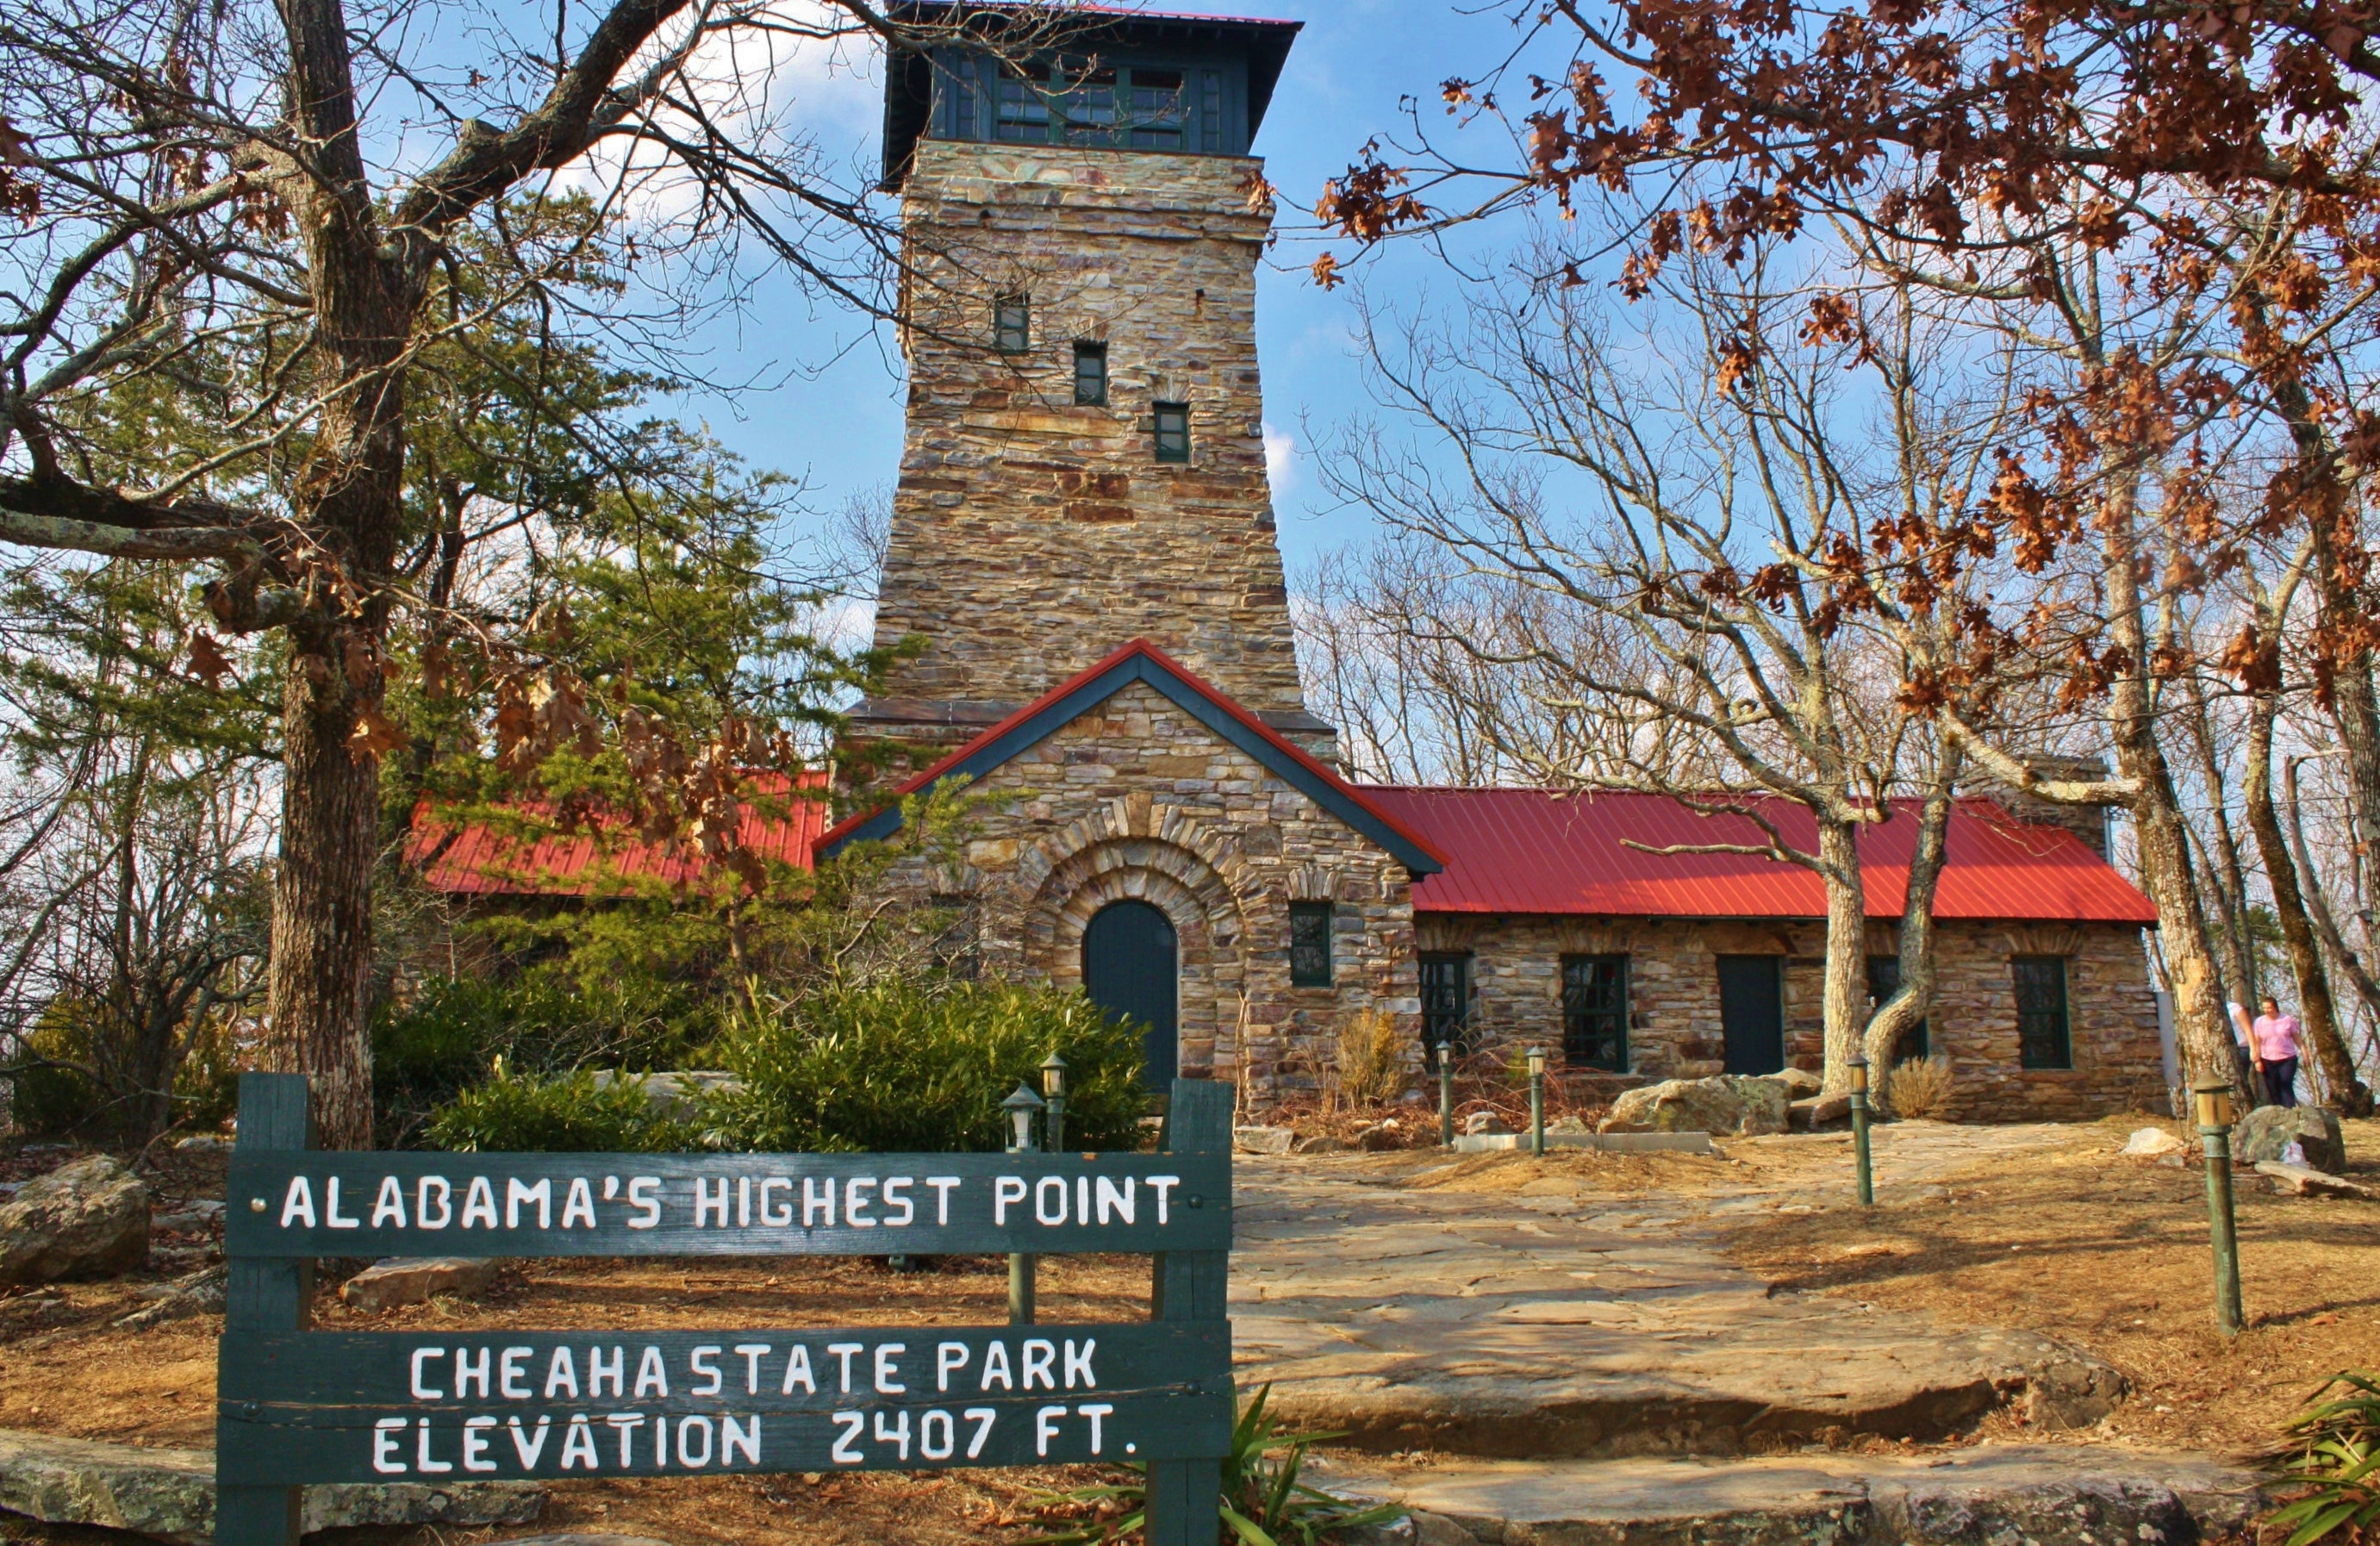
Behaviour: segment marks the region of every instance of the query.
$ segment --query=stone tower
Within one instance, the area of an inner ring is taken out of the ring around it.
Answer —
[[[901,62],[888,83],[885,184],[902,194],[905,255],[903,340],[910,371],[906,431],[875,627],[880,647],[919,634],[929,642],[855,718],[853,735],[947,744],[963,740],[1135,638],[1147,638],[1306,749],[1328,756],[1330,728],[1305,712],[1265,464],[1254,326],[1255,271],[1272,213],[1261,162],[1246,152],[1298,24],[1133,16],[1087,21],[1044,48],[950,46]],[[965,13],[929,2],[908,9],[928,22]]]

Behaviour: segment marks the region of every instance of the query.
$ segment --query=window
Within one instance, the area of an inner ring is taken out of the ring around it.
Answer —
[[[1439,1042],[1451,1042],[1459,1051],[1467,1050],[1470,1042],[1471,956],[1459,952],[1423,952],[1418,958],[1423,1020],[1422,1032],[1426,1064],[1435,1070]]]
[[[1290,907],[1291,983],[1299,987],[1330,987],[1333,980],[1331,948],[1333,908],[1330,901],[1291,903]]]
[[[996,83],[993,138],[1000,140],[1046,142],[1050,137],[1049,69],[1040,64],[1019,67],[1003,66]]]
[[[1188,463],[1190,459],[1190,436],[1187,404],[1159,402],[1153,405],[1153,426],[1156,460],[1160,463]]]
[[[1104,405],[1108,400],[1107,366],[1107,346],[1101,342],[1077,341],[1074,347],[1075,382],[1075,402],[1079,405]]]
[[[2072,1067],[2069,1028],[2065,958],[2058,956],[2012,956],[2011,963],[2017,1006],[2021,1064],[2026,1069],[2065,1069]]]
[[[1179,68],[1134,67],[1128,71],[1129,144],[1137,149],[1182,150],[1186,109],[1184,72]]]
[[[1201,72],[1202,108],[1200,117],[1201,149],[1213,153],[1222,149],[1222,111],[1221,107],[1222,78],[1219,71],[1208,70]]]
[[[1564,1060],[1569,1066],[1598,1068],[1612,1072],[1627,1072],[1628,957],[1625,954],[1563,956],[1560,959]]]
[[[1022,294],[1010,294],[996,298],[994,322],[995,346],[1002,353],[1023,353],[1030,347],[1029,298]]]
[[[1897,955],[1873,955],[1866,957],[1866,973],[1871,1016],[1898,992],[1901,980],[1900,960]],[[1894,1060],[1922,1059],[1931,1054],[1927,1022],[1922,1018],[1915,1026],[1904,1032],[1894,1054]]]

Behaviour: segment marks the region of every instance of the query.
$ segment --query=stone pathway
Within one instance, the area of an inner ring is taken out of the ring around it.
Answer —
[[[1271,1382],[1275,1406],[1297,1422],[1348,1431],[1365,1446],[1494,1456],[1735,1453],[1840,1432],[1930,1439],[1953,1431],[2003,1399],[2032,1391],[2038,1417],[2095,1421],[2114,1373],[2033,1333],[1917,1323],[1841,1297],[1779,1296],[1719,1255],[1716,1234],[1728,1218],[1752,1210],[1849,1204],[1851,1155],[1844,1141],[1840,1181],[1788,1190],[1744,1165],[1742,1181],[1686,1191],[1614,1194],[1548,1175],[1514,1196],[1410,1188],[1365,1160],[1243,1159],[1232,1303],[1243,1388]],[[1910,1197],[1950,1171],[2066,1137],[2058,1126],[1965,1127],[1915,1122],[1877,1130],[1878,1194]],[[1730,1140],[1731,1153],[1773,1144],[1829,1144],[1828,1137]]]

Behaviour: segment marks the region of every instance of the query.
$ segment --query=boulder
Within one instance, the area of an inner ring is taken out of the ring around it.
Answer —
[[[2188,1147],[2181,1139],[2161,1127],[2148,1126],[2133,1130],[2120,1152],[2124,1156],[2155,1158],[2183,1152]]]
[[[0,1286],[37,1284],[66,1278],[114,1275],[139,1267],[148,1255],[151,1216],[147,1187],[113,1158],[98,1154],[65,1165],[20,1187],[13,1199],[0,1206]]]
[[[1490,1110],[1473,1114],[1464,1120],[1461,1131],[1466,1136],[1500,1135],[1510,1134],[1514,1130],[1501,1116]]]
[[[1548,1122],[1546,1128],[1548,1136],[1563,1135],[1588,1135],[1592,1130],[1583,1118],[1573,1115],[1568,1115]]]
[[[1789,1099],[1799,1100],[1817,1095],[1823,1090],[1823,1081],[1820,1076],[1808,1070],[1796,1067],[1788,1067],[1774,1074],[1759,1077],[1781,1084],[1789,1092]]]
[[[2265,1162],[2285,1162],[2285,1150],[2293,1140],[2301,1146],[2305,1165],[2336,1175],[2345,1171],[2345,1152],[2342,1130],[2336,1115],[2320,1107],[2285,1108],[2265,1105],[2248,1112],[2236,1123],[2231,1140],[2232,1156],[2236,1163],[2252,1165]]]
[[[597,1088],[606,1088],[616,1079],[634,1080],[640,1085],[653,1116],[678,1121],[691,1121],[698,1115],[698,1100],[701,1095],[741,1090],[743,1082],[730,1072],[716,1070],[658,1071],[641,1074],[623,1074],[611,1070],[597,1070],[592,1079]]]
[[[1246,1126],[1233,1128],[1233,1147],[1240,1152],[1269,1155],[1281,1155],[1292,1152],[1296,1140],[1294,1130],[1287,1126]]]
[[[1786,1131],[1789,1114],[1787,1087],[1776,1078],[1720,1076],[1694,1080],[1671,1079],[1621,1093],[1598,1129],[1603,1132],[1703,1132],[1714,1135],[1752,1136]]]
[[[136,1292],[136,1297],[147,1302],[144,1308],[128,1313],[111,1323],[115,1330],[139,1330],[197,1314],[219,1313],[225,1309],[228,1268],[220,1265],[194,1272],[166,1283],[149,1285]]]
[[[1833,1095],[1817,1095],[1792,1101],[1789,1114],[1789,1125],[1815,1129],[1836,1122],[1849,1120],[1851,1109],[1849,1092],[1839,1092]]]
[[[2319,1172],[2307,1166],[2266,1160],[2254,1165],[2256,1172],[2272,1179],[2275,1191],[2296,1196],[2342,1197],[2362,1200],[2380,1201],[2380,1189]]]
[[[0,1430],[0,1508],[50,1524],[102,1526],[189,1546],[207,1546],[214,1533],[214,1475],[212,1456],[201,1452],[98,1443],[22,1431]],[[514,1482],[467,1482],[450,1485],[348,1484],[309,1487],[304,1493],[303,1528],[306,1531],[360,1526],[523,1524],[534,1520],[542,1510],[543,1493],[532,1485]]]
[[[499,1264],[492,1260],[460,1258],[391,1259],[383,1260],[348,1280],[339,1290],[339,1297],[351,1308],[366,1313],[378,1313],[402,1306],[424,1303],[440,1295],[468,1296],[483,1291],[493,1280]]]
[[[1328,1154],[1352,1151],[1355,1146],[1344,1139],[1332,1135],[1323,1134],[1305,1138],[1294,1144],[1293,1152],[1300,1154]]]
[[[1403,1147],[1403,1128],[1394,1118],[1361,1128],[1354,1137],[1356,1149],[1368,1152],[1393,1150]]]

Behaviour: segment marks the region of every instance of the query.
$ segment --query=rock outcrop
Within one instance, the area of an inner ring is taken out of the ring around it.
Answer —
[[[1704,1132],[1718,1136],[1751,1136],[1786,1132],[1789,1119],[1789,1087],[1779,1078],[1719,1076],[1695,1080],[1673,1079],[1623,1092],[1599,1126],[1601,1132]]]
[[[148,1255],[151,1219],[148,1187],[120,1163],[105,1155],[94,1155],[62,1166],[21,1187],[11,1200],[0,1206],[0,1286],[38,1284],[67,1278],[110,1276],[139,1267]]]
[[[2232,1153],[2236,1163],[2252,1165],[2265,1162],[2284,1162],[2289,1145],[2294,1141],[2301,1146],[2304,1165],[2333,1175],[2344,1174],[2345,1152],[2342,1130],[2336,1115],[2319,1107],[2285,1108],[2267,1106],[2252,1110],[2239,1119],[2232,1136]]]

